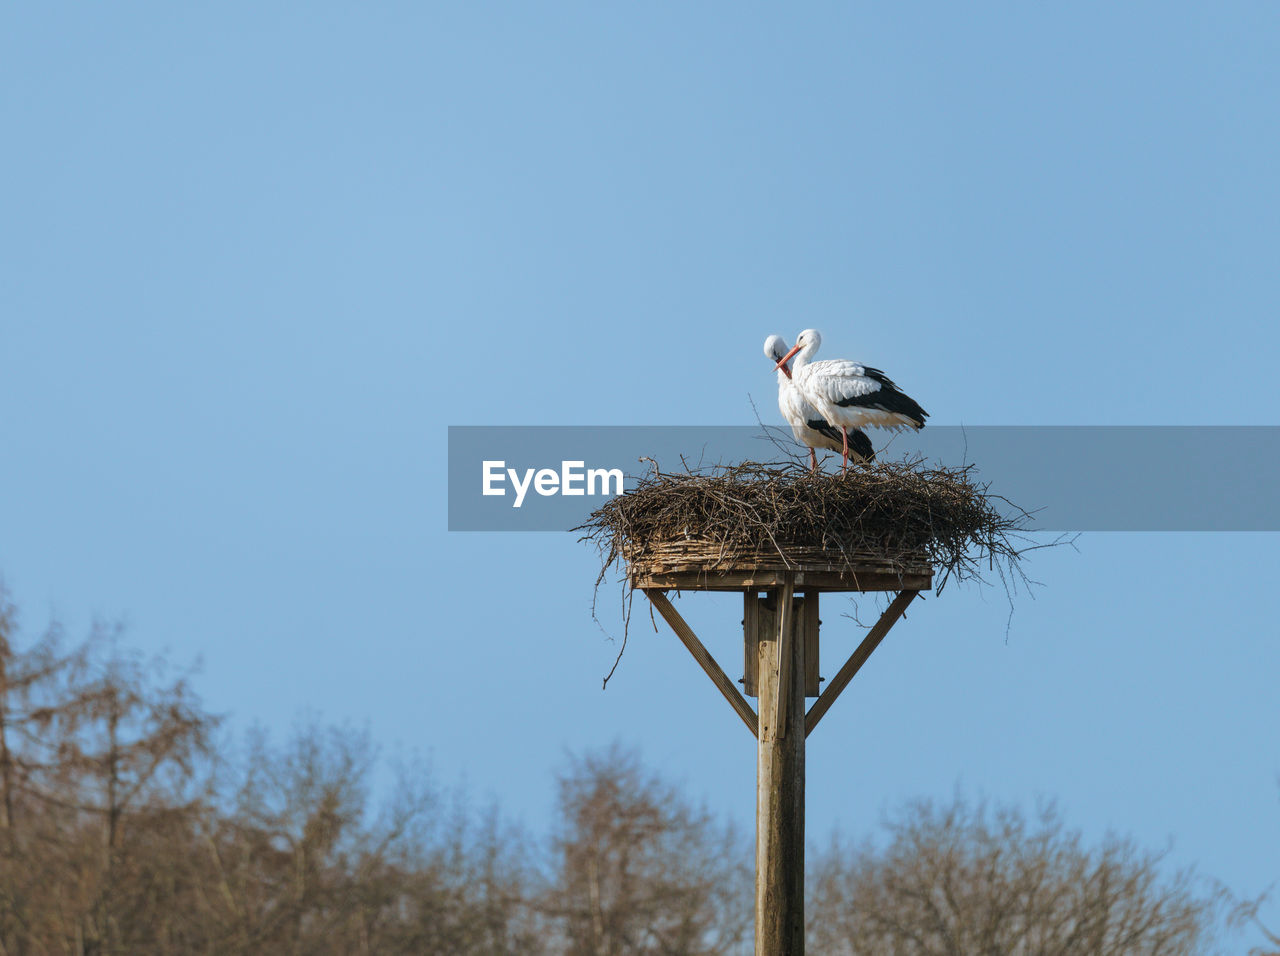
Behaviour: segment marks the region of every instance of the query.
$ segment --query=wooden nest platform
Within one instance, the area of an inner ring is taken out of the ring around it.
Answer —
[[[982,572],[1016,570],[1020,550],[1015,544],[1028,516],[975,482],[973,466],[950,468],[912,460],[851,466],[847,473],[811,472],[802,465],[746,463],[678,473],[653,472],[641,478],[633,489],[610,500],[577,529],[600,549],[603,560],[601,582],[611,565],[624,564],[628,586],[641,589],[741,590],[770,589],[790,579],[797,588],[819,591],[925,590],[937,584],[939,591],[949,578],[981,580]]]
[[[835,552],[821,547],[795,546],[780,550],[769,548],[736,550],[728,554],[722,546],[694,539],[659,541],[623,549],[629,587],[641,589],[744,591],[766,590],[781,586],[790,575],[795,587],[810,591],[836,591],[927,590],[932,587],[932,568],[925,553],[894,558],[872,552]]]

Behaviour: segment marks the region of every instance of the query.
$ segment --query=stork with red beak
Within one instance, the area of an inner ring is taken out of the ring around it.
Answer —
[[[829,424],[802,396],[792,380],[792,371],[783,359],[788,350],[785,340],[780,336],[771,334],[764,343],[764,355],[777,364],[778,404],[784,419],[790,426],[796,441],[808,447],[811,471],[817,472],[816,449],[821,448],[841,452],[846,440],[840,430]],[[875,454],[871,441],[864,432],[855,428],[847,439],[849,450],[858,460],[873,461]]]
[[[817,330],[807,329],[800,333],[794,346],[774,366],[780,371],[791,361],[791,379],[803,399],[811,405],[827,423],[840,429],[842,437],[843,470],[847,470],[849,451],[849,430],[871,426],[897,430],[906,427],[917,429],[923,428],[928,415],[919,404],[904,393],[880,370],[842,359],[812,361],[821,343],[821,335]]]

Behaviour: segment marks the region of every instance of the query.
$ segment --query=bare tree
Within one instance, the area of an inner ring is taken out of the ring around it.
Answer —
[[[1097,849],[1086,848],[1079,833],[1067,831],[1054,807],[1046,806],[1031,820],[1017,809],[968,803],[959,797],[945,807],[926,801],[912,804],[888,825],[888,844],[881,850],[869,845],[852,850],[837,845],[825,851],[815,863],[811,885],[810,937],[814,951],[835,954],[939,954],[1052,954],[1090,956],[1200,953],[1209,939],[1223,895],[1212,889],[1201,891],[1190,872],[1165,875],[1161,855],[1140,850],[1129,839],[1109,837]]]
[[[477,817],[457,798],[449,810],[441,806],[396,850],[397,879],[395,885],[396,919],[383,935],[385,952],[410,953],[455,953],[465,956],[550,953],[554,930],[539,908],[540,875],[536,871],[531,843],[521,831],[503,823],[493,809]]]
[[[1264,926],[1259,926],[1270,947],[1277,947],[1264,949],[1260,948],[1254,948],[1251,952],[1252,956],[1280,956],[1280,936],[1271,932]]]
[[[111,632],[99,626],[84,643],[65,651],[55,625],[22,652],[14,644],[15,614],[0,594],[0,853],[0,940],[5,952],[62,950],[80,953],[135,952],[133,927],[146,926],[148,937],[163,931],[173,894],[182,892],[158,847],[171,845],[201,811],[199,796],[192,788],[196,763],[208,757],[208,735],[216,721],[202,710],[184,677],[170,678],[165,667],[120,650]]]
[[[712,954],[733,952],[750,935],[752,891],[749,850],[730,827],[717,824],[707,811],[693,808],[674,788],[644,771],[635,754],[615,748],[575,760],[559,779],[560,827],[555,843],[560,863],[557,883],[548,898],[548,911],[560,919],[565,953],[598,956],[647,953]]]
[[[146,954],[153,953],[537,953],[548,932],[536,905],[540,885],[525,838],[491,813],[480,819],[458,800],[450,814],[422,768],[407,768],[382,801],[370,799],[370,777],[377,754],[364,734],[309,723],[281,746],[253,733],[243,754],[232,757],[227,739],[213,746],[217,720],[203,709],[184,678],[119,648],[118,632],[98,627],[90,639],[65,651],[56,626],[23,650],[16,645],[16,612],[0,591],[0,953]]]
[[[22,951],[22,941],[54,917],[44,902],[45,890],[62,854],[53,815],[47,812],[50,792],[47,778],[57,765],[53,755],[43,746],[56,706],[55,688],[61,674],[73,665],[73,656],[62,652],[57,628],[49,628],[24,654],[16,651],[17,612],[0,586],[0,948],[4,953]]]
[[[524,837],[491,813],[479,821],[457,800],[451,809],[421,767],[404,768],[380,807],[370,800],[370,776],[377,753],[365,734],[309,723],[282,746],[273,746],[263,733],[254,736],[231,802],[203,840],[216,893],[210,895],[212,920],[222,933],[212,951],[246,953],[366,954],[371,953],[536,953],[543,933],[530,901],[536,881],[527,862]]]
[[[236,753],[182,676],[121,649],[115,632],[103,629],[69,649],[54,626],[24,649],[16,646],[16,612],[0,590],[0,954],[402,954],[628,956],[632,954],[728,954],[750,948],[753,893],[750,846],[731,828],[644,767],[634,753],[616,747],[571,760],[558,777],[559,819],[550,840],[538,841],[458,795],[442,795],[422,766],[403,766],[394,785],[373,786],[377,754],[366,734],[306,722],[281,745],[258,732]],[[827,954],[1056,954],[1188,954],[1207,946],[1227,895],[1184,873],[1168,873],[1161,857],[1116,837],[1090,847],[1048,807],[1036,816],[958,799],[948,805],[913,803],[888,825],[887,840],[850,849],[838,843],[811,856],[809,937],[812,951]],[[1237,924],[1255,924],[1262,897],[1235,903]]]

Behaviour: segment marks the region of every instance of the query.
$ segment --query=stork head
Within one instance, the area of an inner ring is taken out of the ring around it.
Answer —
[[[781,363],[788,350],[785,340],[777,334],[768,336],[764,344],[764,355],[776,363]],[[791,375],[789,367],[784,364],[775,365],[775,369],[782,371],[789,379]]]
[[[778,362],[776,367],[780,369],[796,355],[800,355],[800,362],[806,362],[816,351],[821,343],[821,337],[819,331],[812,329],[806,329],[799,334],[795,346],[788,351]]]
[[[805,329],[798,335],[796,343],[797,347],[801,349],[807,349],[809,354],[817,351],[821,344],[822,339],[820,333],[814,329]]]

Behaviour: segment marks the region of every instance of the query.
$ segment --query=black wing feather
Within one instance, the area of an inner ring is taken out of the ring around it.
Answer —
[[[872,461],[875,457],[875,452],[871,440],[862,430],[851,427],[848,431],[848,439],[850,451],[866,461]],[[838,443],[843,441],[840,429],[831,425],[823,418],[814,418],[807,422],[808,427],[822,434],[826,437]]]
[[[881,387],[873,392],[840,400],[834,404],[843,407],[856,407],[875,408],[902,415],[912,420],[918,427],[922,427],[928,414],[917,402],[898,389],[892,380],[879,369],[863,367],[864,376],[877,382]]]

